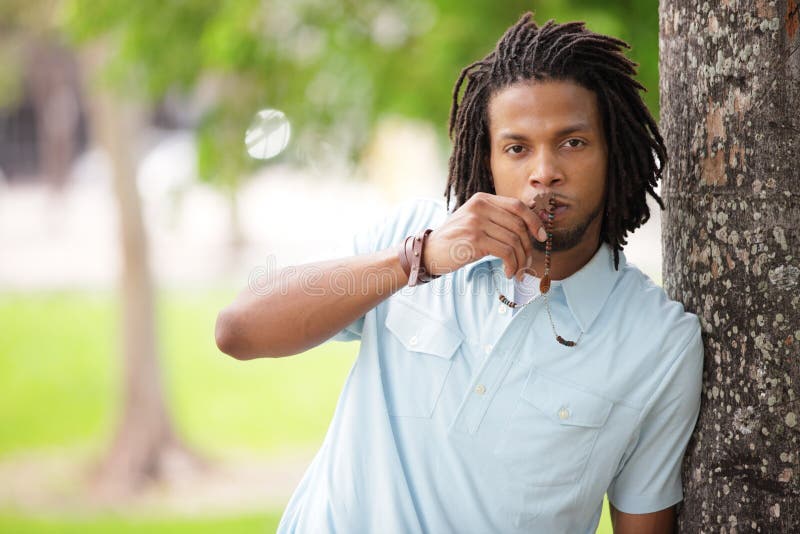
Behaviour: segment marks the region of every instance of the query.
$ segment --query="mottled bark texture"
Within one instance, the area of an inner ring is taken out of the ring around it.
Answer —
[[[800,324],[799,207],[800,175],[800,10],[798,0],[709,2],[690,0],[663,0],[660,9],[661,126],[671,159],[662,188],[667,207],[663,220],[664,284],[669,295],[699,316],[704,335],[705,356],[703,397],[700,418],[687,450],[683,471],[685,496],[678,522],[681,532],[800,532]]]

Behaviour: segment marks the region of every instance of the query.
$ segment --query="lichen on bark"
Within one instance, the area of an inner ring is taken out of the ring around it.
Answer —
[[[678,511],[680,532],[800,532],[800,361],[797,356],[800,345],[800,263],[798,255],[800,216],[800,33],[796,27],[800,18],[797,0],[703,1],[664,0],[660,7],[661,124],[670,159],[661,189],[667,206],[663,219],[664,285],[670,296],[698,315],[703,329],[705,354],[703,399],[698,423],[687,449],[683,470],[684,500]]]

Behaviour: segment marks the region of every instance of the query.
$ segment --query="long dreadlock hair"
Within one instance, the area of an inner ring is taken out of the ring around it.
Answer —
[[[540,27],[534,22],[532,12],[527,12],[503,35],[492,52],[462,70],[454,86],[449,123],[449,135],[454,144],[449,161],[449,172],[445,195],[448,207],[455,194],[454,210],[461,206],[474,194],[481,191],[495,193],[489,162],[490,155],[488,106],[491,95],[519,81],[570,80],[594,92],[598,100],[608,152],[607,188],[601,238],[613,247],[615,269],[619,264],[619,252],[627,242],[625,236],[649,220],[650,212],[645,199],[649,193],[664,210],[664,203],[654,189],[667,161],[666,148],[654,120],[637,91],[646,89],[634,79],[637,64],[625,57],[622,50],[631,47],[624,41],[589,31],[583,22],[557,24],[552,19]],[[459,103],[459,93],[466,82],[466,87]]]

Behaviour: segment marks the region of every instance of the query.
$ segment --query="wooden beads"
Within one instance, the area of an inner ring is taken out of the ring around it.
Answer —
[[[511,308],[515,308],[519,305],[518,304],[508,299],[503,295],[502,294],[499,296],[499,300],[504,304],[510,307]]]
[[[540,292],[543,294],[547,293],[550,289],[551,281],[549,274],[545,274],[542,278],[540,282]]]
[[[559,343],[568,347],[574,347],[576,344],[576,342],[568,340],[566,340],[559,335],[558,334],[556,338]]]
[[[540,283],[540,293],[545,294],[549,291],[551,284],[550,269],[551,263],[553,219],[554,219],[553,209],[555,208],[555,202],[554,195],[551,194],[548,201],[547,208],[547,220],[545,224],[547,235],[547,239],[545,247],[544,273]]]
[[[553,232],[553,221],[555,216],[553,212],[555,208],[555,197],[552,193],[548,195],[540,195],[536,197],[534,201],[535,205],[532,209],[538,213],[544,210],[547,214],[545,225],[547,236],[545,247],[544,272],[540,282],[540,292],[545,302],[545,306],[554,335],[558,343],[567,347],[575,347],[580,340],[583,334],[579,336],[577,341],[566,340],[561,336],[557,334],[547,294],[551,286],[551,278],[550,274]],[[499,299],[503,304],[511,308],[523,307],[537,298],[536,296],[528,302],[520,305],[500,294]]]

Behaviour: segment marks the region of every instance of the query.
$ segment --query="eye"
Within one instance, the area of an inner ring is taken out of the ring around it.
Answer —
[[[525,148],[521,145],[517,144],[516,145],[512,145],[507,148],[506,147],[506,152],[508,152],[514,154],[519,154],[523,152]]]
[[[571,148],[578,148],[581,146],[583,146],[587,144],[582,140],[577,138],[573,138],[566,141],[565,144]]]

